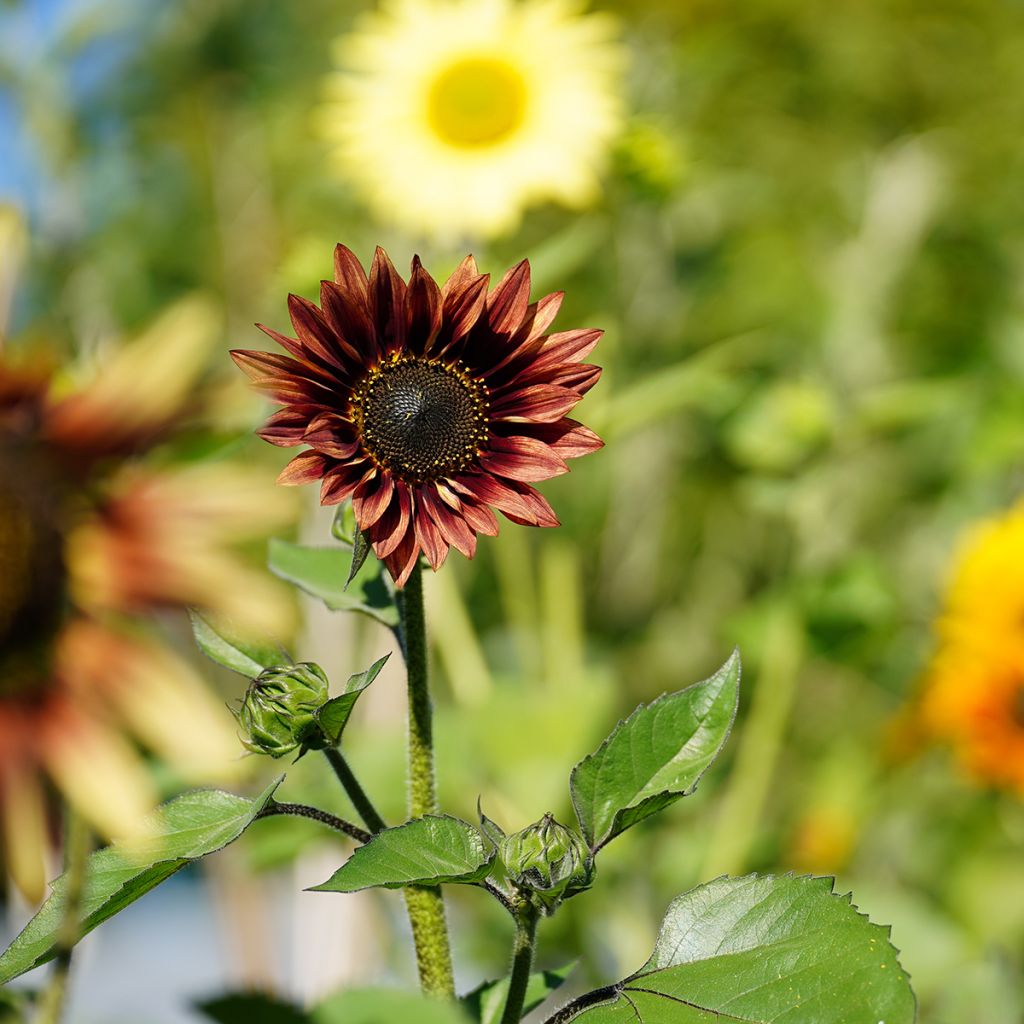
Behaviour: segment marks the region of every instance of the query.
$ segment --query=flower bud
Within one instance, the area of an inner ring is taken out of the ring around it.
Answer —
[[[540,821],[503,839],[500,844],[499,856],[512,884],[522,893],[532,899],[535,905],[546,913],[551,913],[560,901],[588,888],[592,882],[594,871],[592,856],[583,839],[575,832],[558,823],[549,812]]]
[[[248,750],[278,758],[297,750],[320,749],[326,742],[314,715],[328,699],[328,678],[317,664],[307,662],[288,666],[274,666],[263,671],[249,686],[236,717],[243,732],[242,743]]]

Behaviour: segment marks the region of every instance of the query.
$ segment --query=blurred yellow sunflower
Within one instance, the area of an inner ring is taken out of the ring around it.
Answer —
[[[271,584],[224,553],[221,544],[260,532],[288,518],[289,508],[272,489],[261,489],[257,502],[252,479],[236,470],[184,469],[158,471],[143,469],[133,456],[162,437],[179,412],[167,396],[185,397],[196,375],[199,348],[178,335],[178,366],[168,366],[163,349],[167,340],[162,327],[107,361],[90,385],[70,391],[45,369],[23,367],[0,350],[0,831],[5,865],[15,884],[32,901],[43,895],[47,841],[46,779],[104,836],[131,834],[157,798],[135,740],[162,756],[190,781],[211,781],[238,772],[238,748],[230,713],[203,685],[190,666],[145,629],[145,613],[194,605],[269,629],[288,608]],[[164,321],[180,328],[203,317],[201,309],[187,304]]]
[[[587,12],[570,0],[392,0],[335,43],[340,70],[329,79],[330,100],[322,111],[324,128],[335,147],[337,166],[359,187],[380,218],[412,230],[448,236],[497,235],[515,228],[526,206],[549,199],[576,208],[595,200],[608,145],[619,129],[621,116],[618,82],[623,60],[612,18]]]
[[[966,771],[981,782],[1011,788],[1024,796],[1024,502],[999,517],[979,524],[965,538],[954,565],[942,612],[937,624],[938,647],[926,675],[921,704],[924,722],[931,734],[950,743]]]

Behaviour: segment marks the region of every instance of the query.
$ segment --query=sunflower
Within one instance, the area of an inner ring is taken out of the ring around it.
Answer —
[[[1011,788],[1024,795],[1024,503],[998,517],[977,525],[965,539],[955,563],[938,626],[938,648],[927,673],[922,698],[923,719],[932,734],[951,743],[965,769],[980,781]]]
[[[566,416],[601,375],[599,367],[582,362],[603,333],[592,329],[547,333],[564,296],[555,292],[530,305],[530,270],[527,260],[510,269],[492,291],[470,255],[440,289],[415,256],[408,285],[398,274],[383,249],[377,248],[368,277],[352,252],[340,244],[335,251],[335,280],[321,283],[321,307],[294,295],[288,301],[297,340],[261,326],[289,355],[236,350],[231,356],[261,390],[282,407],[258,434],[279,447],[311,446],[285,466],[278,482],[295,485],[321,480],[320,504],[333,505],[351,498],[356,521],[400,587],[406,582],[421,551],[436,571],[452,546],[472,558],[478,533],[496,535],[498,527],[492,506],[516,523],[551,528],[559,523],[548,502],[529,484],[567,472],[566,460],[600,449],[602,442],[592,431]]]
[[[358,30],[336,43],[340,71],[330,77],[330,98],[320,117],[340,170],[358,185],[381,219],[428,233],[496,235],[515,228],[526,206],[549,199],[576,208],[594,201],[606,152],[622,121],[617,86],[623,59],[611,18],[583,13],[577,3],[555,0],[398,0],[365,17]]]
[[[151,471],[124,457],[160,438],[175,417],[139,375],[112,400],[110,387],[141,361],[154,362],[149,341],[126,348],[90,385],[67,394],[45,370],[17,368],[9,356],[0,354],[0,828],[5,865],[17,887],[32,901],[43,895],[47,841],[47,791],[51,783],[103,836],[130,835],[157,798],[135,740],[162,756],[190,781],[209,781],[237,771],[237,744],[230,715],[201,684],[191,667],[158,641],[145,624],[146,613],[192,604],[266,626],[281,604],[260,578],[220,552],[220,544],[285,517],[280,503],[272,500],[253,518],[251,484],[230,471],[219,475],[215,493],[207,470]],[[185,369],[160,381],[171,393],[185,391],[180,378],[192,376]],[[237,595],[224,605],[223,594]]]

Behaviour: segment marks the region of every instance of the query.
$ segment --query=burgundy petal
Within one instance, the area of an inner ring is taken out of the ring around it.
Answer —
[[[355,436],[352,424],[336,413],[320,413],[310,422],[305,433],[303,440],[317,450],[340,460],[350,459],[361,448]]]
[[[385,558],[385,563],[395,582],[396,587],[403,588],[418,560],[420,549],[411,523],[401,541],[392,554]]]
[[[523,424],[509,425],[513,429],[527,431],[530,437],[534,437],[548,445],[563,458],[574,458],[600,450],[604,445],[602,439],[593,431],[574,420],[566,418],[553,423]]]
[[[474,557],[476,546],[476,538],[473,531],[462,517],[438,498],[431,485],[426,485],[419,490],[420,500],[441,534],[445,542],[453,546],[468,558]]]
[[[288,307],[293,326],[301,343],[313,353],[341,370],[346,370],[346,366],[338,352],[338,339],[335,331],[315,304],[300,296],[288,295]]]
[[[354,464],[341,464],[330,469],[324,477],[320,494],[320,505],[325,506],[337,505],[351,497],[356,488],[362,481],[370,478],[376,471],[376,467],[365,462],[361,461]]]
[[[562,457],[557,454],[546,444],[531,437],[520,436],[506,438],[492,437],[488,444],[489,451],[478,457],[479,464],[489,472],[514,480],[530,482],[545,480],[568,472],[568,467]]]
[[[401,481],[395,481],[395,496],[380,519],[369,532],[374,552],[379,559],[385,559],[396,550],[409,529],[413,506],[413,499],[408,485]]]
[[[264,426],[256,431],[257,435],[267,442],[280,447],[293,447],[304,443],[304,435],[310,420],[317,412],[316,407],[306,406],[291,406],[280,410],[271,415]]]
[[[399,351],[405,346],[406,334],[406,322],[405,307],[406,285],[398,274],[385,251],[378,245],[373,259],[369,279],[369,306],[382,351],[387,354]]]
[[[531,341],[543,335],[554,320],[561,307],[564,297],[564,292],[560,291],[545,296],[529,307],[526,320],[529,325],[527,340]]]
[[[466,285],[444,295],[442,327],[435,346],[436,352],[440,355],[454,348],[472,329],[479,322],[486,305],[489,275],[479,275]]]
[[[360,483],[353,495],[353,511],[357,523],[362,530],[368,530],[380,519],[394,495],[394,481],[392,475],[386,471],[379,471],[376,475]]]
[[[465,289],[470,282],[474,281],[480,277],[479,270],[473,254],[468,254],[442,286],[442,295],[445,299]]]
[[[292,486],[313,482],[321,479],[333,461],[317,451],[307,451],[296,456],[286,465],[277,478],[277,483]]]
[[[353,299],[342,291],[341,287],[330,281],[321,281],[320,297],[324,316],[334,330],[334,343],[345,366],[356,375],[376,353],[375,333],[364,302]]]
[[[540,525],[535,516],[532,503],[517,489],[517,485],[499,480],[488,474],[467,474],[452,478],[451,483],[456,489],[498,509],[507,515],[516,516],[532,525]]]
[[[334,279],[344,296],[352,302],[358,303],[365,309],[368,302],[368,281],[366,273],[359,260],[350,249],[340,243],[336,245],[334,257]]]
[[[436,524],[425,510],[421,510],[413,519],[416,540],[426,556],[433,570],[436,571],[445,561],[449,548]],[[417,492],[418,499],[422,500],[423,488]]]
[[[491,415],[496,420],[522,420],[542,422],[552,422],[560,419],[580,401],[580,396],[575,390],[548,384],[536,384],[513,391],[494,402],[491,407]]]
[[[461,513],[470,527],[479,533],[489,536],[497,536],[499,531],[499,525],[496,517],[490,508],[467,497],[462,504]]]
[[[431,276],[424,270],[418,256],[414,256],[411,274],[406,294],[406,307],[408,330],[408,341],[410,349],[419,355],[429,350],[441,328],[442,320],[442,298],[439,288]]]
[[[535,368],[551,366],[562,363],[579,362],[591,352],[605,332],[599,329],[582,329],[551,334],[547,338],[544,345],[534,363]]]
[[[530,268],[528,260],[524,259],[506,273],[490,295],[487,302],[488,318],[491,329],[497,334],[511,335],[517,331],[525,316],[529,303],[530,281]]]

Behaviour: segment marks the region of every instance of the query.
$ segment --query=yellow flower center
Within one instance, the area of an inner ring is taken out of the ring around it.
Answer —
[[[436,77],[430,87],[427,100],[428,119],[432,129],[441,140],[451,145],[470,148],[483,147],[500,142],[515,132],[524,120],[527,103],[526,85],[520,72],[505,60],[489,57],[470,57],[451,64]]]
[[[437,479],[468,466],[487,437],[487,400],[484,386],[465,372],[459,365],[407,357],[399,357],[375,367],[359,386],[353,396],[354,419],[364,448],[377,465],[387,469],[400,479],[413,483]]]

